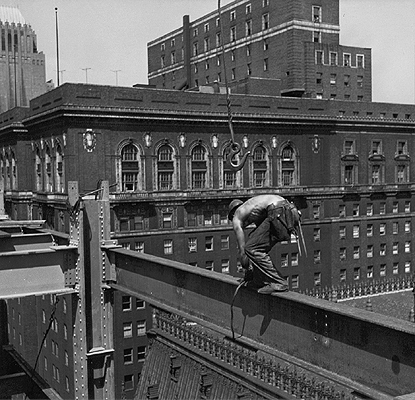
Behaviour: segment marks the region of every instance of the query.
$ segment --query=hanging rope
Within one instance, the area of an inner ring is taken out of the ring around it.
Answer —
[[[228,118],[228,122],[229,128],[231,135],[231,140],[225,151],[225,163],[228,168],[234,171],[238,171],[244,167],[247,157],[250,153],[249,151],[244,154],[241,159],[239,164],[232,163],[232,161],[235,156],[241,152],[241,145],[236,142],[235,139],[233,126],[229,85],[228,85],[226,64],[225,57],[225,49],[223,35],[221,12],[221,0],[218,0],[218,13],[220,32],[220,38],[222,54],[222,58],[224,74],[224,78],[226,91],[226,98]]]

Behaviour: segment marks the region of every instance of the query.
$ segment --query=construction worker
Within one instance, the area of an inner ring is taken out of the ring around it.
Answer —
[[[290,240],[292,234],[298,235],[300,231],[300,220],[301,214],[294,205],[279,195],[268,194],[255,196],[244,202],[238,199],[232,201],[229,205],[228,218],[232,223],[238,244],[240,261],[243,268],[250,272],[246,274],[245,280],[252,279],[255,285],[260,286],[257,293],[264,294],[272,294],[288,290],[288,282],[279,274],[272,261],[269,252],[276,243]],[[252,224],[256,225],[245,241],[244,229]]]

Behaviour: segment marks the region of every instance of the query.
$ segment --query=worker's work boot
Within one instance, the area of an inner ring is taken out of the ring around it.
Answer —
[[[259,289],[258,290],[257,292],[260,294],[271,294],[275,293],[288,291],[288,286],[283,284],[271,283],[270,283]]]

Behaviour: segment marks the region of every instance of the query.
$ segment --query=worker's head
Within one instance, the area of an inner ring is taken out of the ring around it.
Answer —
[[[230,220],[234,219],[233,218],[234,214],[239,206],[243,204],[243,201],[242,201],[238,199],[234,199],[234,201],[233,199],[229,205],[228,218]]]

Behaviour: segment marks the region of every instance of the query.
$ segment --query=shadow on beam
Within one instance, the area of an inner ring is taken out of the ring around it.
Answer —
[[[249,289],[241,289],[234,304],[235,316],[234,326],[237,334],[342,376],[384,393],[394,396],[415,392],[415,324],[389,317],[292,292],[282,293],[276,297],[260,295]],[[233,294],[239,282],[232,277],[149,255],[137,253],[122,249],[114,249],[109,251],[114,258],[116,273],[116,288],[131,293],[161,308],[216,326],[218,330],[230,330],[230,306]]]

